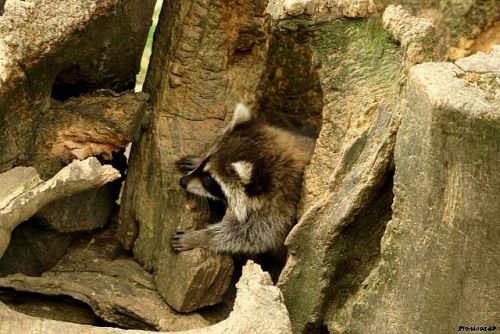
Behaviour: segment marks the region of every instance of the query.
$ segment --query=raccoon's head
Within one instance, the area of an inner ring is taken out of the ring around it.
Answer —
[[[233,210],[240,219],[245,219],[250,206],[257,209],[258,203],[258,196],[269,190],[271,175],[273,171],[272,165],[274,159],[271,153],[272,149],[261,123],[257,121],[246,106],[240,104],[236,107],[232,120],[221,137],[215,143],[205,157],[198,157],[190,156],[183,158],[177,162],[178,168],[187,174],[180,179],[180,185],[189,192],[199,196],[226,202]]]

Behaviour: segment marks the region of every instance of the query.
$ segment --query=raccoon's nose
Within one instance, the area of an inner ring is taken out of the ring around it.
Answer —
[[[180,178],[180,183],[181,187],[186,188],[187,184],[187,179],[185,176]]]

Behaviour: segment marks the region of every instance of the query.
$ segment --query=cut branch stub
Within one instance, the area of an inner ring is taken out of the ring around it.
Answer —
[[[83,159],[92,156],[100,155],[111,159],[111,153],[123,148],[137,136],[140,129],[144,112],[147,106],[148,94],[142,93],[136,93],[114,94],[110,91],[101,91],[96,93],[70,99],[64,102],[53,101],[47,119],[54,120],[53,124],[46,124],[46,128],[51,130],[49,134],[45,134],[38,137],[39,144],[46,143],[49,149],[49,158],[59,157],[64,159],[73,158]]]

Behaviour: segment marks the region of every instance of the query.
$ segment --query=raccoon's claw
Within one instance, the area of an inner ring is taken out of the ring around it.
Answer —
[[[193,155],[188,155],[178,160],[175,164],[178,169],[182,172],[186,174],[187,174],[196,169],[201,163],[203,159],[201,157]]]
[[[172,248],[175,252],[179,252],[186,251],[193,248],[195,248],[190,245],[189,238],[189,233],[185,233],[187,232],[183,230],[176,230],[176,232],[172,238],[171,244]]]
[[[187,231],[181,229],[177,229],[176,232],[176,236],[175,234],[174,237],[175,239],[177,234],[178,235],[179,234],[183,234]]]

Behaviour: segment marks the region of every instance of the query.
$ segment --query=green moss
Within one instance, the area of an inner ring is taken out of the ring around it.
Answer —
[[[335,88],[341,91],[356,82],[368,80],[374,84],[389,88],[400,76],[402,55],[398,45],[387,33],[383,28],[379,17],[367,19],[339,19],[323,24],[314,33],[314,44],[322,66],[332,69]]]
[[[383,203],[368,205],[365,213],[356,217],[357,225],[353,223],[340,231],[334,226],[336,210],[334,206],[327,205],[330,212],[322,212],[308,218],[302,223],[309,227],[295,234],[290,246],[290,251],[298,253],[299,262],[283,288],[286,304],[291,316],[294,333],[306,333],[311,328],[322,326],[322,321],[330,319],[343,327],[350,312],[349,297],[361,289],[363,281],[377,264],[380,257],[380,239],[384,230],[386,221],[390,219],[390,204],[392,197],[384,197]],[[377,109],[392,110],[399,95],[399,81],[402,75],[403,55],[397,43],[384,31],[380,18],[349,19],[343,18],[306,28],[313,58],[311,62],[317,72],[324,96],[323,102],[333,105],[323,111],[323,120],[343,113],[348,114],[339,117],[346,119],[352,115],[369,122],[376,122]],[[347,164],[353,164],[364,151],[364,146],[374,136],[368,133],[366,137],[362,137],[348,153]],[[390,193],[393,185],[388,183],[386,194]],[[320,241],[316,240],[318,235],[326,236]],[[312,243],[316,246],[309,248],[302,247]],[[349,166],[345,166],[343,170],[349,170]],[[333,312],[325,317],[329,310]],[[374,217],[384,217],[378,220]]]

